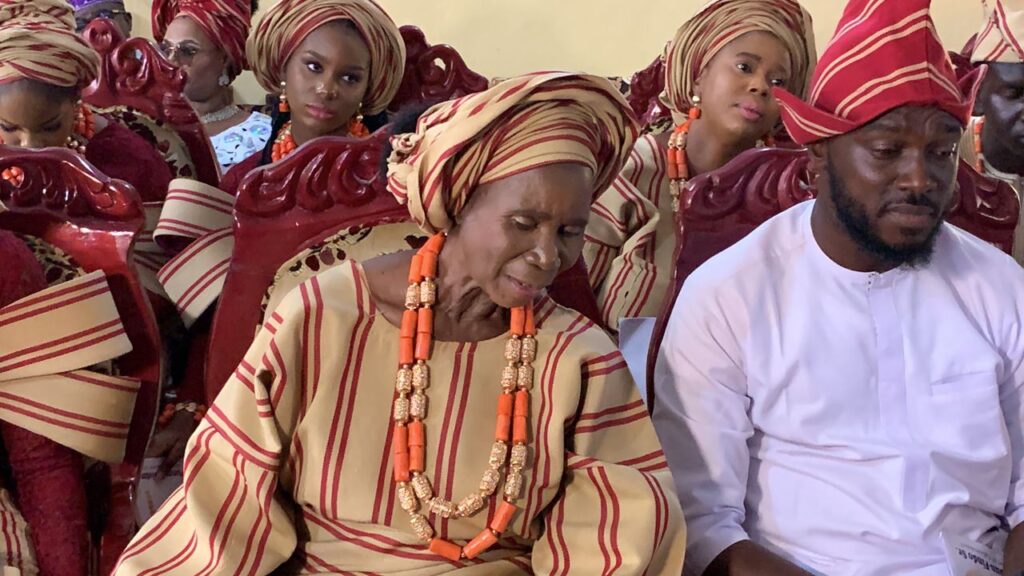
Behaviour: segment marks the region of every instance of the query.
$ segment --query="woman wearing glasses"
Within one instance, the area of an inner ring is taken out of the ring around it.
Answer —
[[[263,113],[244,109],[235,103],[231,83],[246,68],[245,45],[252,15],[257,6],[249,0],[155,0],[152,5],[153,32],[165,56],[188,74],[184,93],[198,113],[218,158],[222,174],[234,165],[264,148],[271,134],[271,118]]]

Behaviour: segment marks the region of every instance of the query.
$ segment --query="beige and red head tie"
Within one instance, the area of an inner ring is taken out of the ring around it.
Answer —
[[[75,32],[75,24],[72,7],[62,0],[0,0],[0,85],[26,79],[61,87],[82,88],[90,84],[96,77],[99,64],[99,56]]]
[[[802,95],[816,60],[816,53],[811,16],[796,0],[715,0],[706,4],[700,11],[680,27],[665,50],[665,93],[662,98],[673,112],[677,123],[681,123],[686,113],[693,104],[694,84],[704,68],[719,51],[730,42],[749,32],[761,31],[773,34],[786,46],[792,60],[792,75],[787,87],[796,93]]]
[[[300,44],[312,31],[329,22],[342,20],[351,21],[366,43],[370,53],[369,87],[362,108],[362,113],[372,115],[384,110],[398,91],[403,76],[405,60],[405,43],[396,25],[383,9],[371,0],[281,0],[267,10],[255,27],[247,42],[246,51],[249,63],[260,85],[270,93],[279,93],[287,61]]]
[[[389,159],[388,189],[399,201],[408,205],[412,217],[428,234],[448,230],[478,186],[546,165],[558,163],[574,163],[586,166],[594,172],[594,196],[609,186],[625,161],[638,134],[637,122],[628,104],[607,79],[595,76],[562,72],[528,74],[506,80],[485,91],[434,106],[421,115],[414,133],[398,135],[392,138],[393,153]]]

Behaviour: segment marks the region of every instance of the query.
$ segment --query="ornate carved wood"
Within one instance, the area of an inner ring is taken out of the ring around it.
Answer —
[[[432,45],[428,43],[423,32],[415,26],[407,25],[399,28],[406,45],[406,57],[405,72],[399,90],[389,107],[389,111],[394,112],[407,105],[417,102],[438,102],[448,100],[487,89],[489,83],[487,78],[470,70],[456,50],[450,46],[442,44]]]
[[[99,108],[122,106],[138,112],[166,125],[177,133],[187,148],[196,172],[193,178],[211,185],[217,185],[219,178],[216,157],[197,114],[183,95],[186,78],[183,72],[167,60],[149,40],[142,38],[124,39],[113,23],[106,19],[96,19],[82,32],[86,42],[100,54],[101,64],[98,79],[83,92],[83,100]]]
[[[660,96],[664,88],[665,63],[659,55],[652,63],[642,70],[634,74],[630,81],[630,87],[627,100],[643,126],[648,126],[671,116],[670,111],[660,100]]]
[[[21,168],[26,176],[19,186],[0,179],[0,199],[8,209],[0,214],[0,228],[38,237],[68,254],[86,271],[103,270],[106,274],[133,350],[116,361],[120,375],[137,378],[142,382],[129,431],[125,462],[114,467],[106,485],[98,493],[90,492],[90,508],[95,507],[97,497],[107,500],[99,506],[104,512],[103,534],[99,551],[99,573],[108,574],[133,534],[134,518],[131,497],[156,415],[161,375],[159,333],[147,296],[136,275],[131,253],[132,245],[144,222],[141,201],[128,183],[109,179],[70,150],[58,148],[30,150],[0,146],[0,171],[13,167]]]
[[[737,242],[762,223],[776,214],[816,195],[809,171],[809,157],[803,149],[764,148],[745,151],[719,170],[691,179],[684,192],[681,211],[676,215],[677,241],[672,282],[654,330],[648,356],[647,377],[648,402],[654,405],[653,369],[668,320],[683,282],[694,270],[713,256]],[[962,160],[957,176],[957,192],[947,218],[949,222],[995,245],[1008,254],[1011,250],[1020,207],[1016,193],[1005,183],[981,176]]]

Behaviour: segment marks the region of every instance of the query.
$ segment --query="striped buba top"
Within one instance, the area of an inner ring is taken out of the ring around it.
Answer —
[[[645,135],[637,141],[624,167],[611,187],[601,194],[592,207],[590,221],[586,230],[584,255],[605,324],[616,331],[620,317],[653,317],[658,315],[671,278],[675,245],[674,220],[670,190],[665,164],[666,148],[654,135]]]
[[[416,539],[397,501],[393,480],[392,407],[399,331],[375,307],[359,264],[350,262],[313,277],[290,293],[271,316],[188,445],[184,484],[133,540],[115,572],[119,576],[177,574],[402,574],[408,576],[456,573],[461,575],[544,574],[681,574],[685,532],[666,463],[648,416],[620,354],[602,331],[580,315],[543,300],[537,306],[539,349],[531,404],[528,472],[520,508],[498,545],[473,560],[449,561],[430,552]],[[430,362],[431,382],[426,423],[426,469],[438,497],[457,500],[476,489],[490,454],[506,337],[471,343],[435,342]],[[474,516],[457,520],[431,519],[438,536],[463,544],[482,530],[497,505],[493,502]]]

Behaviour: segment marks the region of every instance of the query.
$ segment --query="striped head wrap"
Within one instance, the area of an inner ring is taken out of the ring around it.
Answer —
[[[804,144],[848,133],[896,108],[908,105],[934,106],[949,113],[966,126],[973,106],[977,75],[968,75],[964,80],[966,91],[959,85],[948,56],[939,39],[929,12],[930,0],[850,0],[838,25],[835,35],[824,51],[812,79],[807,103],[787,90],[775,87],[774,92],[780,103],[784,124],[795,141]]]
[[[351,21],[359,31],[368,47],[371,59],[369,85],[362,112],[371,115],[383,111],[397,92],[403,76],[405,60],[405,44],[396,25],[383,9],[371,0],[281,0],[268,10],[256,26],[247,43],[248,60],[259,83],[268,92],[279,93],[287,61],[298,46],[315,29],[329,22],[341,20]]]
[[[713,0],[704,6],[699,12],[680,27],[665,50],[665,93],[663,100],[675,113],[684,113],[691,107],[694,84],[705,67],[721,49],[732,41],[749,32],[764,31],[773,34],[786,46],[792,61],[792,74],[788,87],[795,93],[803,95],[809,75],[815,64],[816,53],[811,16],[796,0]]]
[[[594,172],[594,195],[608,187],[626,160],[638,133],[638,126],[629,106],[612,84],[602,77],[562,72],[542,72],[508,79],[485,91],[433,106],[420,117],[415,132],[394,136],[391,141],[394,150],[388,161],[388,189],[400,202],[408,205],[412,217],[427,233],[448,230],[478,186],[546,165],[558,163],[584,164]]]
[[[62,0],[0,0],[0,85],[26,79],[56,86],[82,88],[90,84],[96,78],[100,56],[75,34],[75,22],[71,6]]]
[[[251,5],[249,0],[154,0],[151,8],[153,36],[158,41],[162,41],[169,25],[178,16],[188,16],[198,24],[213,43],[221,47],[226,52],[235,75],[247,68],[245,53],[245,45],[249,32],[251,17]]]
[[[987,62],[1020,63],[1024,62],[1024,0],[982,0],[985,17],[985,21],[975,40],[975,46],[970,60],[975,63]]]

